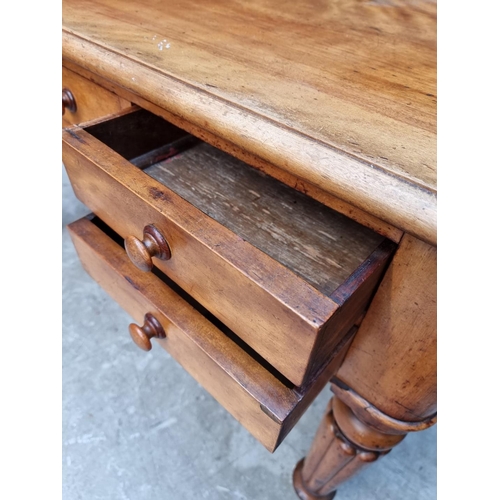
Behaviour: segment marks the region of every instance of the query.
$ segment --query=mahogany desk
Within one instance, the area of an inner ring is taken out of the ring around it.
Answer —
[[[143,326],[131,325],[130,334],[139,346],[149,350],[153,336],[269,450],[273,451],[329,379],[334,395],[307,457],[298,464],[292,480],[300,498],[332,498],[339,484],[395,446],[407,433],[432,426],[436,418],[436,10],[434,2],[354,1],[245,2],[64,0],[63,13],[63,126],[76,125],[63,131],[63,159],[78,197],[99,217],[72,224],[71,233],[85,267]],[[333,262],[307,276],[293,251],[288,262],[269,240],[262,247],[221,220],[185,195],[138,170],[192,147],[198,139],[206,143],[193,157],[210,161],[247,174],[229,190],[236,199],[258,169],[261,189],[298,197],[298,205],[314,218],[309,225],[291,209],[278,220],[296,220],[285,233],[283,249],[298,248],[308,260]],[[335,234],[311,230],[323,210],[335,220]],[[318,282],[336,267],[346,272],[331,291]],[[117,244],[125,237],[126,252]]]

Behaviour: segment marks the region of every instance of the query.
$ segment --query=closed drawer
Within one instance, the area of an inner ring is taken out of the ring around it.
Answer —
[[[62,123],[63,127],[93,120],[97,118],[116,113],[121,110],[130,107],[131,103],[121,98],[89,80],[68,69],[63,66],[62,71],[63,103],[63,112]],[[68,96],[67,92],[68,90],[74,101],[75,109],[70,106],[64,106],[64,92]]]
[[[151,314],[160,323],[166,337],[162,339],[152,338],[153,347],[157,343],[169,353],[189,373],[231,414],[271,452],[276,448],[337,369],[354,333],[350,332],[336,350],[335,360],[325,367],[308,387],[298,390],[253,353],[238,343],[238,338],[209,314],[160,272],[144,274],[131,264],[123,248],[121,238],[94,217],[87,217],[69,225],[69,231],[84,268],[132,317],[141,326],[146,314]]]
[[[178,128],[143,110],[123,114],[85,128],[76,127],[63,131],[63,159],[76,194],[93,212],[123,237],[133,236],[142,239],[145,226],[154,226],[167,242],[170,255],[168,260],[152,259],[157,267],[207,309],[296,386],[303,386],[330,360],[337,345],[362,315],[394,248],[393,243],[326,207],[206,144],[201,143]]]

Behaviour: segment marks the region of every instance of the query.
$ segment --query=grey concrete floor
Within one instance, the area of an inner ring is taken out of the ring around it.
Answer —
[[[295,463],[306,454],[331,394],[326,387],[275,453],[271,455],[164,351],[156,348],[145,354],[130,341],[128,333],[129,317],[82,269],[64,226],[89,212],[74,197],[67,178],[63,172],[63,499],[68,500],[126,500],[228,499],[241,500],[297,500],[290,480]],[[371,466],[339,489],[336,500],[428,500],[436,498],[436,427],[408,437],[388,455]]]

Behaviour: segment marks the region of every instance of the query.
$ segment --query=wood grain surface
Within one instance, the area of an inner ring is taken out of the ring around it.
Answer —
[[[294,426],[313,400],[336,372],[354,336],[355,328],[351,329],[340,341],[330,362],[302,389],[297,388],[261,364],[245,346],[233,340],[235,336],[224,327],[220,329],[210,319],[210,315],[198,304],[181,291],[182,297],[158,275],[141,272],[128,261],[124,249],[100,228],[107,229],[100,221],[94,223],[88,218],[84,218],[69,225],[69,231],[83,265],[89,274],[142,326],[145,314],[152,314],[161,325],[166,337],[153,340],[153,351],[158,344],[166,350],[229,412],[270,451],[274,451]]]
[[[130,107],[131,103],[110,92],[104,88],[84,78],[78,74],[64,67],[62,69],[62,87],[70,90],[74,97],[76,102],[77,108],[75,112],[66,111],[62,118],[62,126],[65,127],[74,124],[86,122],[93,119],[111,114]]]
[[[284,170],[397,227],[434,244],[436,237],[436,8],[435,2],[419,1],[409,3],[397,0],[354,1],[240,2],[187,0],[163,2],[147,0],[139,4],[114,0],[66,0],[63,4],[63,58],[84,68]]]
[[[337,214],[283,185],[279,188],[288,193],[285,208],[273,222],[275,229],[284,234],[293,227],[300,228],[289,210],[297,205],[300,218],[308,213],[307,225],[318,221],[317,227],[325,229],[319,240],[315,232],[299,231],[300,244],[282,253],[289,256],[288,267],[259,249],[250,241],[207,216],[168,187],[142,172],[131,163],[89,133],[105,136],[102,123],[85,130],[77,126],[63,131],[63,159],[77,197],[124,238],[134,236],[141,239],[145,225],[154,225],[167,241],[172,257],[168,260],[156,260],[155,264],[298,387],[304,385],[330,360],[336,346],[364,312],[384,263],[393,249],[387,247],[371,264],[366,266],[381,240],[380,236]],[[135,153],[144,158],[144,149],[135,130],[142,130],[142,121],[151,122],[148,112],[138,111],[119,114],[119,121],[136,119],[135,126],[130,123],[122,129],[131,133]],[[317,263],[322,264],[315,271],[317,279],[333,290],[343,289],[342,298],[321,292],[300,276],[292,266],[300,270]],[[178,130],[160,123],[165,144],[171,139],[178,142]],[[272,232],[264,231],[259,236],[261,244],[267,239],[266,247],[278,253]],[[245,167],[232,157],[220,153],[218,157],[235,164],[243,172]],[[247,171],[276,185],[277,181],[247,167]],[[114,142],[121,147],[129,142],[112,134]],[[251,237],[253,224],[260,221],[251,219],[245,223]],[[327,264],[338,263],[334,272],[323,265],[325,258]],[[162,134],[155,134],[155,147],[161,143]],[[315,257],[301,265],[305,253]],[[259,210],[248,210],[247,215],[260,214]],[[315,246],[308,247],[308,235]],[[144,134],[149,145],[151,134]],[[213,163],[204,167],[213,170]]]
[[[182,153],[148,168],[145,172],[168,187],[209,216],[296,273],[325,295],[329,296],[360,266],[384,238],[299,192],[206,144],[202,143]]]
[[[392,435],[382,433],[372,428],[356,417],[348,406],[337,398],[333,398],[327,406],[327,411],[319,427],[307,457],[298,463],[293,475],[294,486],[300,500],[332,500],[338,487],[360,471],[386,454],[404,439],[405,435]]]
[[[163,347],[206,389],[261,442],[270,450],[274,449],[281,429],[280,421],[284,420],[298,400],[294,392],[275,378],[153,274],[142,273],[129,262],[123,249],[109,238],[86,218],[69,225],[70,233],[84,268],[140,325],[146,313],[152,313],[160,322],[166,334],[166,339],[155,339],[152,343]],[[127,337],[129,332],[123,331],[123,336]]]
[[[412,422],[419,422],[435,414],[437,404],[437,252],[435,248],[406,234],[386,273],[355,339],[338,374],[339,379],[380,411],[395,419]]]
[[[352,219],[397,243],[402,239],[403,231],[388,223],[344,201],[310,182],[268,162],[237,145],[216,135],[201,127],[152,103],[122,87],[65,59],[64,64],[68,68],[103,87],[108,88],[113,92],[127,100],[132,102],[173,124],[195,137],[236,158],[241,160],[255,168],[270,175],[296,190],[345,215]]]
[[[280,264],[201,212],[165,186],[147,175],[83,130],[74,128],[63,131],[63,160],[76,195],[90,209],[123,237],[134,236],[141,238],[145,226],[152,224],[165,236],[173,256],[169,261],[156,260],[155,265],[235,332],[298,387],[303,383],[311,351],[319,331],[338,308],[337,304]]]

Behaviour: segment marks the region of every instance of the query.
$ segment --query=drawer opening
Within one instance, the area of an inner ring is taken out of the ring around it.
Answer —
[[[171,289],[219,329],[228,338],[248,354],[286,387],[290,389],[300,390],[290,381],[277,370],[267,361],[240,338],[217,318],[160,270],[156,267],[153,267],[152,273],[165,283]],[[97,227],[112,240],[124,249],[124,239],[95,215],[88,216],[89,221]]]
[[[297,387],[305,387],[332,358],[336,348],[353,326],[359,324],[396,246],[393,242],[251,166],[197,139],[166,121],[138,107],[105,119],[63,131],[63,159],[76,194],[88,208],[123,237],[130,235],[142,237],[145,226],[152,224],[163,234],[171,249],[172,257],[167,260],[156,260],[155,265],[167,276],[236,335],[235,342],[242,342]]]
[[[176,155],[200,142],[197,138],[157,116],[143,109],[139,109],[122,113],[112,119],[95,124],[85,128],[87,132],[112,149],[120,155],[142,169]]]
[[[201,141],[163,119],[143,109],[140,109],[84,129],[149,175],[240,237],[285,266],[329,298],[382,242],[384,237],[251,166],[208,144]]]

